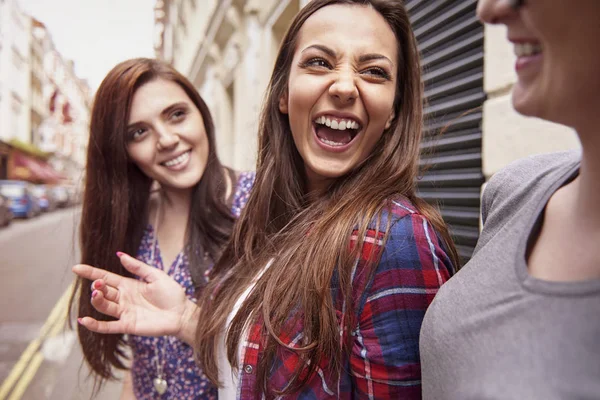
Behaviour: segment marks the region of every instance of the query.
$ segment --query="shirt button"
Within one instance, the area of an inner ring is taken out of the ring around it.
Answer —
[[[244,368],[244,372],[247,374],[252,374],[253,370],[253,367],[250,365],[246,365]]]

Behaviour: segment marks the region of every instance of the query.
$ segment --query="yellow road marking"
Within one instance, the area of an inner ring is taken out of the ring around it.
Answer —
[[[20,400],[31,381],[37,372],[44,359],[43,355],[38,351],[30,363],[19,381],[15,387],[8,400]]]
[[[74,282],[72,282],[60,298],[53,308],[40,331],[39,335],[36,339],[32,340],[20,357],[18,361],[14,366],[0,388],[0,400],[4,400],[15,385],[15,389],[9,400],[16,399],[20,397],[14,397],[17,389],[22,387],[23,392],[27,387],[43,361],[43,355],[38,351],[42,343],[43,339],[51,333],[55,336],[64,326],[66,319],[66,309],[70,295],[73,289]],[[27,383],[24,387],[22,382]]]
[[[31,342],[26,349],[22,354],[19,360],[12,369],[10,373],[3,383],[0,389],[0,399],[4,400],[14,384],[17,380],[22,374],[26,367],[29,362],[36,353],[41,343],[41,339],[37,338]]]

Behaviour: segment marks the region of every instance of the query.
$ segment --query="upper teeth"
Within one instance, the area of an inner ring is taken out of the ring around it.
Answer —
[[[540,44],[532,43],[516,43],[514,46],[514,53],[517,57],[524,56],[530,56],[536,54],[541,53],[542,49],[542,48]]]
[[[325,125],[333,129],[339,130],[354,129],[358,129],[360,125],[355,121],[348,119],[335,119],[329,118],[325,116],[321,116],[315,120],[315,123]]]
[[[187,151],[179,156],[164,163],[165,166],[170,167],[181,163],[185,161],[189,158],[189,155],[190,151]]]

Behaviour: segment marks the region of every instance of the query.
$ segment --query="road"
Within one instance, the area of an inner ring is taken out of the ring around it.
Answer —
[[[82,363],[82,357],[75,333],[66,326],[66,308],[69,292],[74,276],[69,268],[79,260],[79,250],[77,244],[77,225],[80,212],[78,208],[69,208],[45,214],[29,220],[16,220],[7,228],[0,229],[0,345],[0,400],[46,400],[88,400],[92,392],[92,381],[86,378],[89,372]],[[110,383],[99,393],[98,400],[117,399],[120,389],[119,383]]]

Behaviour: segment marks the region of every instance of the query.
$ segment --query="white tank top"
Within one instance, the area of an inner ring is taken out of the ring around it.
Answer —
[[[237,399],[238,395],[239,371],[234,371],[227,357],[227,353],[225,345],[225,331],[219,335],[218,342],[218,357],[219,379],[223,386],[218,389],[218,398],[226,400]],[[236,315],[243,303],[251,293],[255,286],[258,280],[271,265],[273,261],[272,258],[254,279],[245,291],[240,295],[227,318],[225,326],[225,330],[228,330],[233,319]],[[238,361],[238,366],[242,365],[243,361],[240,356],[243,352],[242,344],[245,340],[241,340],[238,344],[238,349],[237,353]],[[243,337],[247,337],[247,332],[248,326],[245,325]]]

